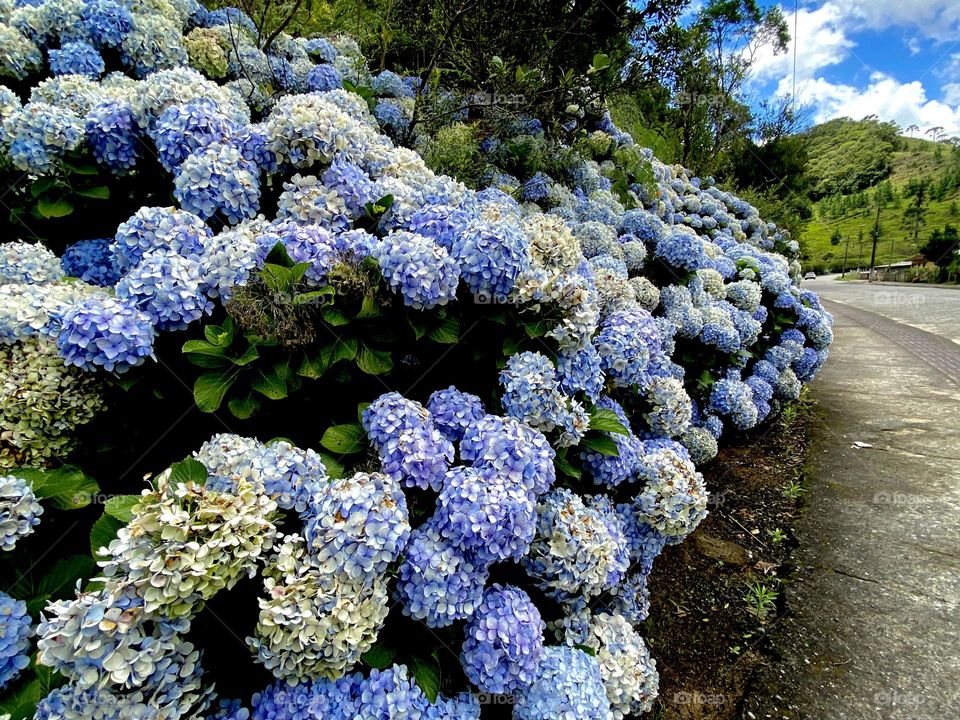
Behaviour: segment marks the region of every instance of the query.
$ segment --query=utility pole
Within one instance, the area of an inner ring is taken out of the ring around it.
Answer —
[[[846,273],[848,254],[850,237],[849,234],[846,238],[844,258],[842,268],[841,278],[844,278]]]
[[[863,242],[864,241],[863,234],[863,230],[859,228],[858,233],[858,238],[859,244],[857,269],[859,274],[862,268]]]
[[[880,228],[879,224],[880,208],[878,203],[875,225],[871,233],[872,237],[872,247],[870,265],[868,275],[868,282],[874,282],[874,271],[877,247],[880,236]]]
[[[890,277],[892,273],[892,266],[894,246],[894,236],[895,235],[891,234],[891,241],[889,255],[887,276]]]

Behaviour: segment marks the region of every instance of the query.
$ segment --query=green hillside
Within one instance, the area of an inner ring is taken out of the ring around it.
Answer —
[[[805,133],[810,139],[811,175],[819,189],[846,187],[843,192],[815,193],[814,214],[800,238],[805,266],[816,271],[838,270],[843,261],[845,247],[849,247],[848,267],[869,264],[872,232],[880,203],[880,234],[876,262],[880,264],[907,259],[918,252],[933,231],[947,224],[960,225],[960,150],[948,144],[898,135],[888,136],[887,125],[873,120],[857,121],[842,119],[825,123]],[[917,228],[908,208],[915,204],[918,184],[924,184],[921,220]],[[838,232],[840,237],[837,245],[830,241]]]

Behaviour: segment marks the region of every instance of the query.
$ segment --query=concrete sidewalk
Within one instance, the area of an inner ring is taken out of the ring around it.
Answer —
[[[793,556],[797,571],[787,591],[788,612],[773,633],[775,649],[783,659],[762,671],[744,705],[741,717],[816,720],[960,720],[960,382],[949,370],[960,361],[960,347],[910,326],[897,323],[897,332],[877,332],[885,319],[862,310],[843,312],[845,306],[834,306],[836,339],[831,357],[812,389],[819,406],[808,464],[809,495],[796,529],[799,545]],[[872,444],[871,448],[853,449],[856,441]],[[910,347],[923,348],[919,356]]]

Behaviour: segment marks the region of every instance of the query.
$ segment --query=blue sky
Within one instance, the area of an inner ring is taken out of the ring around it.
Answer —
[[[816,122],[843,116],[859,118],[872,114],[900,123],[903,128],[916,123],[922,131],[939,125],[946,135],[960,136],[960,0],[800,0],[797,21],[797,101],[810,105]],[[793,46],[787,53],[775,56],[765,51],[758,56],[751,91],[756,98],[790,92],[793,67]],[[793,34],[794,4],[779,2]]]

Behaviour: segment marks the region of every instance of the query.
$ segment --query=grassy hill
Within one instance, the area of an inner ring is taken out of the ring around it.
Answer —
[[[960,152],[943,143],[894,135],[891,142],[881,122],[851,120],[833,120],[810,131],[811,174],[816,178],[826,178],[827,182],[816,182],[819,188],[847,186],[845,193],[821,196],[814,204],[814,216],[800,237],[805,267],[818,271],[840,268],[849,237],[848,267],[864,266],[870,262],[871,232],[875,224],[878,189],[882,200],[879,220],[881,235],[877,251],[877,264],[903,260],[916,254],[932,231],[947,224],[960,225]],[[916,244],[913,238],[913,221],[903,216],[910,203],[908,187],[918,181],[926,181],[937,191],[930,194]],[[831,238],[839,230],[841,243],[833,246]]]

